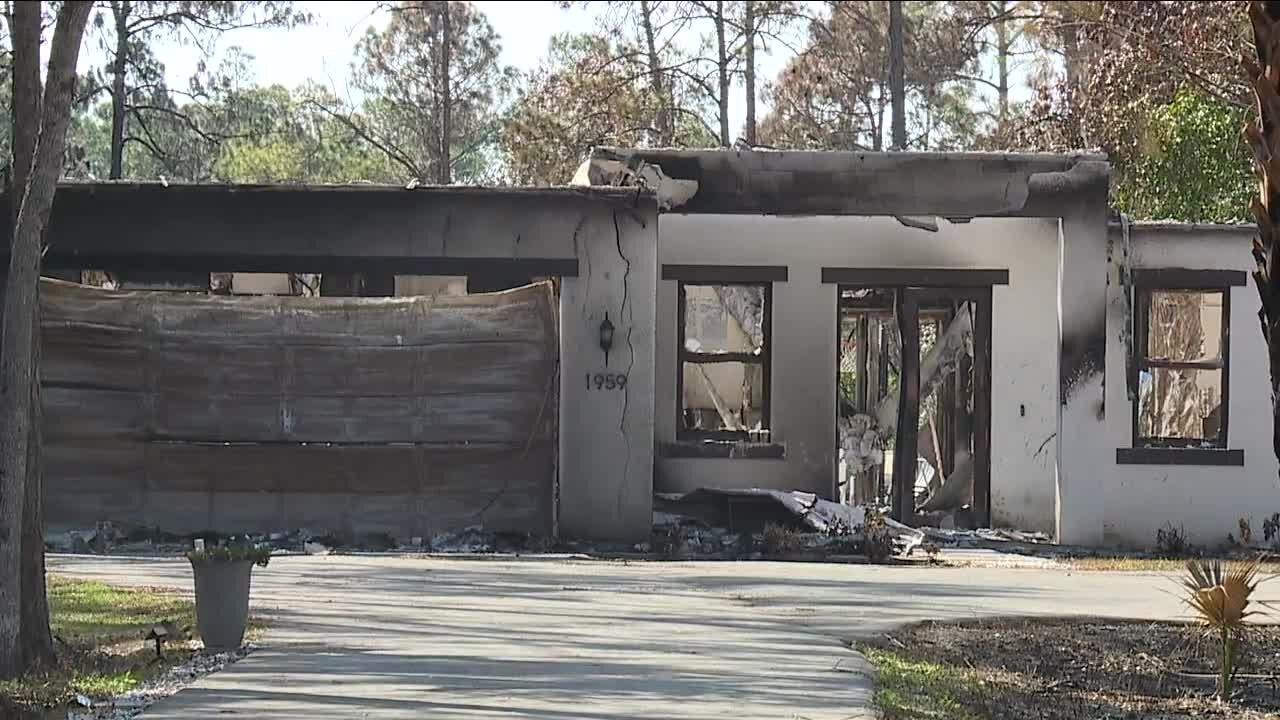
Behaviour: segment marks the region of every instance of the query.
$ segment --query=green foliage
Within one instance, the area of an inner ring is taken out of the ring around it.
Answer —
[[[626,68],[611,61],[616,51],[606,37],[592,34],[557,35],[552,39],[548,58],[539,69],[528,76],[526,89],[519,96],[502,126],[500,141],[507,158],[512,179],[519,184],[552,185],[568,183],[590,147],[597,145],[641,145],[658,109],[639,78],[632,78]]]
[[[794,57],[765,92],[773,109],[760,127],[764,141],[777,147],[824,149],[887,149],[890,123],[887,52],[888,5],[884,3],[832,3],[828,14],[812,23],[804,50]],[[905,72],[908,137],[908,148],[935,150],[970,147],[979,123],[971,80],[967,78],[980,53],[974,33],[969,32],[947,3],[906,3]]]
[[[1113,202],[1117,207],[1139,219],[1170,219],[1193,222],[1228,222],[1245,220],[1256,188],[1248,154],[1239,132],[1246,119],[1247,112],[1192,89],[1183,89],[1172,103],[1156,108],[1149,118],[1142,144],[1142,152],[1126,166],[1119,167],[1119,181],[1113,193]]]
[[[331,94],[313,86],[293,93],[279,85],[266,88],[252,88],[233,99],[240,107],[237,114],[246,118],[262,118],[259,131],[240,131],[223,143],[212,172],[218,179],[231,182],[255,182],[346,183],[355,181],[398,182],[405,179],[405,172],[393,166],[387,157],[360,138],[355,130],[322,108],[333,101]]]
[[[153,152],[129,152],[124,157],[124,176],[132,178],[259,183],[344,183],[357,181],[402,182],[407,176],[381,153],[364,141],[350,126],[324,108],[333,96],[318,87],[305,87],[293,93],[282,85],[224,89],[201,101],[172,107],[185,121],[148,123]],[[67,171],[74,177],[106,177],[109,155],[110,103],[102,102],[80,115],[73,130],[81,162]]]
[[[193,563],[251,561],[255,564],[264,567],[268,565],[271,555],[271,548],[245,542],[213,546],[187,552],[187,558]]]
[[[212,56],[206,51],[185,91],[167,86],[164,65],[153,53],[153,43],[167,39],[209,48],[224,31],[250,27],[293,27],[310,22],[310,14],[296,9],[290,0],[237,1],[231,0],[136,0],[129,2],[102,3],[95,14],[89,35],[107,58],[102,67],[93,69],[82,85],[79,109],[93,121],[89,124],[77,123],[68,163],[73,173],[108,177],[115,171],[133,177],[170,177],[194,180],[208,180],[200,171],[207,170],[216,153],[217,119],[203,112],[205,104],[230,91],[248,74],[248,57],[233,47],[213,72],[207,64]],[[120,168],[111,166],[113,150],[119,150]],[[123,123],[115,129],[111,120],[118,115]]]
[[[842,416],[852,415],[856,412],[857,402],[857,373],[853,371],[840,371],[838,375],[838,395],[840,412]]]
[[[410,177],[446,185],[456,178],[474,181],[495,180],[494,168],[484,160],[493,156],[488,150],[496,143],[501,109],[515,84],[516,70],[500,63],[500,40],[484,13],[470,2],[429,1],[398,2],[392,9],[390,22],[381,31],[371,27],[356,49],[357,59],[353,66],[353,82],[366,96],[359,121],[350,123],[369,143],[383,152]],[[446,72],[440,59],[448,48],[449,64]]]
[[[633,64],[618,60],[625,50],[600,34],[559,34],[552,39],[547,60],[525,78],[526,88],[520,93],[501,126],[500,145],[506,156],[511,180],[517,184],[550,185],[567,184],[592,146],[643,146],[653,144],[660,134],[657,127],[662,102],[650,91],[646,74]],[[683,147],[711,147],[719,144],[717,138],[696,118],[682,112],[675,118],[672,144]]]

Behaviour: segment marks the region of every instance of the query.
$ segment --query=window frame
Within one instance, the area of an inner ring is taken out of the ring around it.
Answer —
[[[1134,389],[1134,398],[1131,404],[1131,449],[1180,453],[1196,452],[1219,453],[1229,448],[1230,384],[1230,336],[1232,288],[1243,284],[1243,272],[1226,271],[1169,269],[1163,270],[1134,271],[1133,355],[1130,359],[1130,387]],[[1144,437],[1140,432],[1141,392],[1141,375],[1143,371],[1156,369],[1177,370],[1217,370],[1221,372],[1221,414],[1218,436],[1212,439]],[[1148,355],[1151,299],[1155,292],[1219,293],[1222,297],[1221,310],[1222,315],[1219,359],[1215,361],[1152,360]]]
[[[677,279],[676,374],[676,442],[747,442],[751,441],[749,431],[686,429],[684,415],[684,367],[686,362],[701,364],[737,363],[760,365],[763,382],[761,408],[761,430],[769,435],[761,442],[771,442],[772,345],[773,282],[769,280],[725,279],[700,275],[696,277]],[[686,346],[687,297],[685,290],[687,286],[700,287],[731,286],[758,287],[763,289],[762,345],[759,354],[749,353],[704,353],[689,351]]]

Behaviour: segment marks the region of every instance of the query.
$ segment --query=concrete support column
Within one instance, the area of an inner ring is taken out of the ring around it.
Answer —
[[[562,537],[633,541],[647,539],[651,528],[654,449],[654,338],[657,271],[657,215],[652,200],[645,200],[636,210],[600,208],[585,216],[575,232],[574,245],[579,262],[579,276],[563,280],[560,308],[561,343],[559,528]],[[607,353],[601,346],[601,325],[612,326],[612,344]]]
[[[1107,241],[1105,187],[1101,185],[1102,197],[1082,196],[1064,214],[1060,222],[1058,292],[1060,398],[1056,475],[1056,539],[1063,544],[1100,545],[1103,538],[1105,507],[1104,481],[1109,449],[1105,420],[1104,383],[1106,356]]]

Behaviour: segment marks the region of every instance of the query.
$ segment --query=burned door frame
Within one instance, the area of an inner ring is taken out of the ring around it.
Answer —
[[[822,268],[822,282],[837,284],[836,342],[837,362],[836,392],[838,387],[840,312],[842,290],[850,287],[891,289],[894,293],[893,309],[901,337],[900,388],[895,447],[917,447],[920,394],[920,359],[919,326],[921,310],[946,303],[974,303],[973,412],[974,475],[973,482],[973,523],[989,527],[991,518],[991,437],[992,287],[1008,283],[1008,270],[995,269]],[[895,453],[891,494],[891,517],[908,525],[915,520],[914,482],[905,482],[901,479],[915,477],[916,453]]]

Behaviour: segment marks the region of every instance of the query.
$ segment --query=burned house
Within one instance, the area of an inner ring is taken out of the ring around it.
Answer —
[[[1038,529],[1065,543],[1146,545],[1169,522],[1203,543],[1225,537],[1240,517],[1278,511],[1266,379],[1246,228],[1129,224],[1107,210],[1108,164],[1093,155],[598,150],[569,187],[541,189],[68,185],[58,192],[46,267],[132,271],[251,273],[267,288],[280,273],[364,272],[421,278],[395,282],[417,298],[188,298],[165,305],[144,295],[51,285],[44,304],[48,509],[51,524],[110,519],[192,530],[264,531],[297,526],[418,535],[463,526],[632,541],[648,535],[654,495],[717,487],[799,490],[850,503],[885,505],[906,522]],[[478,276],[555,280],[495,293],[462,294],[455,278]]]

